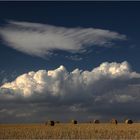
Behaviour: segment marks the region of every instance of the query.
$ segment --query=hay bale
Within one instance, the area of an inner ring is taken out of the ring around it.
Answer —
[[[72,125],[73,124],[77,124],[77,121],[75,120],[71,120]]]
[[[126,122],[124,123],[128,124],[132,124],[134,122],[132,120],[128,119],[124,121]]]
[[[51,120],[50,119],[47,123],[47,125],[54,126],[55,124],[55,122]]]
[[[98,120],[94,120],[94,123],[99,124],[101,122]]]
[[[115,124],[117,124],[119,122],[115,119],[111,119],[110,123]]]

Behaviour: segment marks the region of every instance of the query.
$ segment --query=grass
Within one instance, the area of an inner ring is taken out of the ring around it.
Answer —
[[[116,125],[114,124],[100,123],[102,124],[92,124],[88,123],[82,124],[75,124],[77,125],[71,124],[63,124],[59,123],[61,124],[57,124],[54,126],[46,126],[43,124],[12,124],[14,125],[6,124],[1,124],[0,127],[0,139],[140,139],[140,125],[139,123],[129,124],[121,124],[121,123]]]

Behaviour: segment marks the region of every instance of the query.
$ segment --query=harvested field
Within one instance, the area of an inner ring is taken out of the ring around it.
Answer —
[[[120,123],[116,125],[107,123],[94,124],[86,123],[80,123],[76,125],[65,123],[67,124],[63,124],[59,123],[61,124],[56,124],[55,126],[51,126],[42,124],[12,124],[14,125],[6,124],[1,124],[0,127],[0,139],[140,139],[140,125],[139,123],[129,124]]]

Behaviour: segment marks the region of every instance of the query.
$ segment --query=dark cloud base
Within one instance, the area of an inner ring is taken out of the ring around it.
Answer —
[[[18,77],[14,81],[7,83],[3,84],[0,88],[0,123],[20,123],[43,122],[49,119],[58,120],[62,122],[66,122],[72,119],[76,119],[79,121],[89,121],[95,119],[99,119],[104,122],[109,120],[112,118],[116,118],[121,121],[127,118],[130,118],[138,122],[140,114],[138,106],[140,105],[140,74],[132,71],[128,63],[127,62],[117,63],[113,62],[113,63],[104,62],[99,67],[95,68],[91,71],[84,71],[77,69],[69,73],[63,65],[56,69],[47,71],[41,70],[36,72],[32,72],[26,73]]]

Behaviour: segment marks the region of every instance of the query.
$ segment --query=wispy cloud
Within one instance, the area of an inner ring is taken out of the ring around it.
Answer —
[[[46,24],[36,23],[27,22],[9,21],[5,26],[1,27],[0,28],[0,35],[4,43],[6,43],[8,46],[25,53],[31,55],[40,56],[38,57],[43,57],[50,54],[49,52],[55,50],[61,50],[73,53],[78,52],[83,52],[87,47],[96,45],[99,46],[106,46],[111,44],[116,40],[122,40],[126,39],[126,36],[113,31],[100,29],[92,28],[85,28],[79,27],[71,28],[55,26]]]
[[[77,55],[72,55],[70,56],[65,56],[67,59],[75,61],[81,61],[83,58]]]

